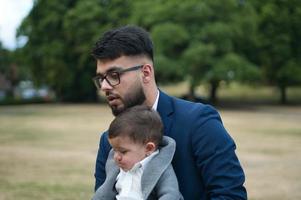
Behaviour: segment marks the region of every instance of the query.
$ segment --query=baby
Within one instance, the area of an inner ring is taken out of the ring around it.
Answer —
[[[117,116],[110,125],[108,132],[109,142],[112,147],[106,163],[106,179],[102,186],[95,193],[93,200],[149,200],[154,199],[179,200],[184,199],[179,191],[177,179],[173,169],[171,163],[175,150],[175,144],[174,140],[163,135],[163,126],[159,114],[154,110],[145,106],[135,106],[128,109]]]

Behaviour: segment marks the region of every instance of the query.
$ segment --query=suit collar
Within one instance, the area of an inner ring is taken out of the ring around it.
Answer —
[[[161,115],[168,116],[173,113],[172,97],[169,96],[160,90],[159,91],[160,95],[159,96],[158,106],[157,109],[160,114]]]
[[[169,96],[160,90],[159,89],[160,94],[158,104],[157,110],[160,115],[164,125],[164,135],[170,136],[169,135],[172,122],[172,115],[174,111],[172,100],[172,97]]]
[[[141,187],[143,195],[145,199],[149,196],[151,192],[155,187],[158,181],[162,175],[166,170],[171,163],[175,152],[175,147],[176,145],[174,140],[170,138],[166,137],[163,137],[162,144],[161,143],[160,153],[155,156],[148,164],[145,169],[144,168],[145,173],[143,173],[141,181]]]

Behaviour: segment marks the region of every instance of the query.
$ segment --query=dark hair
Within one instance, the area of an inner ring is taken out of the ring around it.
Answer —
[[[130,25],[125,26],[110,30],[104,33],[102,37],[98,40],[92,50],[92,54],[95,59],[105,60],[108,59],[112,60],[120,57],[121,56],[131,56],[144,55],[148,57],[153,61],[153,45],[152,41],[148,32],[142,28],[136,26]]]
[[[163,125],[160,117],[158,113],[153,109],[143,105],[140,105],[129,108],[120,114],[114,119],[110,125],[108,133],[110,138],[114,138],[118,136],[127,136],[135,142],[145,144],[150,141],[155,143],[157,148],[160,143],[162,139],[163,135]]]

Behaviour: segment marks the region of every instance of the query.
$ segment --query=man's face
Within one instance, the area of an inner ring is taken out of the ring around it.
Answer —
[[[104,94],[108,103],[112,110],[112,113],[116,116],[122,112],[126,109],[133,106],[143,104],[145,101],[145,96],[140,78],[141,69],[137,69],[139,70],[125,72],[120,74],[119,79],[120,77],[120,82],[118,85],[112,86],[108,83],[106,79],[102,82],[101,90]],[[101,61],[97,60],[97,74],[104,75],[111,71],[117,70],[121,70],[129,68],[135,66],[143,64],[139,58],[133,57],[122,56],[114,60]]]
[[[133,166],[145,158],[148,152],[146,145],[138,143],[133,142],[128,136],[118,136],[113,138],[109,138],[109,141],[114,151],[114,159],[117,165],[125,171],[131,170]]]

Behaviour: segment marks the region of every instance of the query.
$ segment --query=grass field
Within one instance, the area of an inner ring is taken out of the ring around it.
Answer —
[[[33,200],[37,199],[50,200],[75,200],[90,199],[93,192],[94,180],[93,174],[96,154],[98,147],[99,133],[105,129],[113,117],[106,105],[58,105],[39,105],[5,106],[0,107],[0,200]],[[220,109],[225,126],[237,143],[237,153],[245,170],[246,176],[246,185],[250,200],[290,200],[301,199],[301,106],[258,106],[235,109]]]

